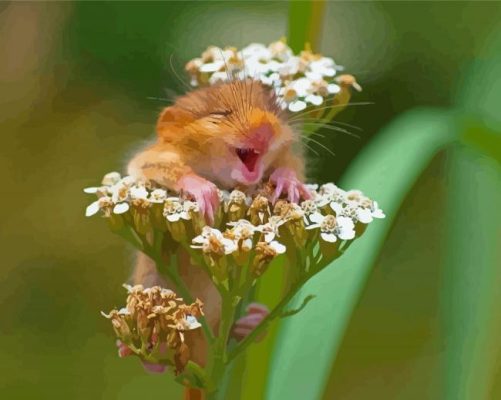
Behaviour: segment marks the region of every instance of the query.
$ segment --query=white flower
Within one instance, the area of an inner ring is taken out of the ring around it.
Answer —
[[[255,228],[257,232],[258,231],[264,234],[264,238],[267,243],[270,243],[278,234],[279,229],[281,225],[283,225],[286,221],[282,217],[276,216],[271,216],[266,224],[260,225]]]
[[[266,61],[271,60],[272,52],[265,45],[258,43],[252,43],[242,49],[241,53],[244,59],[250,59],[255,58],[259,60]]]
[[[187,326],[186,330],[191,330],[196,329],[201,327],[201,325],[195,317],[190,315],[186,315],[185,321]]]
[[[250,197],[246,196],[242,191],[238,190],[234,190],[230,193],[229,198],[229,202],[240,204],[244,204],[249,205],[251,201]]]
[[[372,222],[374,218],[385,218],[383,211],[378,206],[377,202],[370,199],[358,190],[352,190],[345,192],[343,199],[337,199],[329,204],[336,213],[336,215],[348,216],[354,220],[366,224]]]
[[[183,205],[177,197],[170,197],[165,200],[163,214],[169,222],[176,222],[181,219],[188,220],[191,218],[188,211],[183,207]]]
[[[231,232],[234,236],[236,241],[240,242],[241,249],[244,251],[249,251],[252,249],[253,239],[254,235],[257,230],[257,227],[253,225],[249,220],[242,219],[234,222],[230,222],[226,225],[232,226]]]
[[[149,193],[148,192],[144,186],[134,186],[129,189],[129,194],[132,200],[133,199],[141,199],[145,200],[149,198],[148,197]]]
[[[299,71],[299,69],[300,61],[298,57],[290,57],[286,62],[282,64],[278,70],[280,76],[284,76],[284,77],[296,75]]]
[[[335,184],[329,183],[321,186],[319,192],[319,196],[315,199],[318,207],[322,207],[328,204],[332,207],[336,204],[342,205],[345,201],[346,192],[335,185]]]
[[[275,58],[281,61],[286,61],[292,57],[293,57],[293,53],[291,49],[284,41],[280,40],[270,44],[268,47],[269,52],[271,53],[271,57]]]
[[[161,189],[156,189],[152,191],[150,195],[150,202],[155,203],[162,203],[166,200],[167,196],[167,192],[165,190]]]
[[[306,200],[301,203],[301,209],[303,210],[304,214],[304,221],[306,225],[309,225],[311,220],[312,221],[318,220],[318,218],[317,214],[321,216],[320,212],[318,210],[317,204],[312,200]],[[313,215],[313,219],[311,218]]]
[[[351,218],[342,216],[336,217],[332,215],[326,215],[314,214],[309,218],[316,223],[306,227],[306,229],[311,229],[320,228],[321,233],[320,234],[321,238],[325,241],[333,243],[337,241],[337,237],[343,240],[350,240],[355,237],[354,224]]]
[[[109,186],[115,185],[117,183],[121,180],[121,176],[120,173],[116,172],[110,172],[105,175],[102,180],[102,185]]]
[[[274,240],[270,242],[269,241],[268,246],[274,250],[276,254],[281,254],[285,253],[286,249],[286,246]]]
[[[307,78],[299,78],[291,83],[290,85],[296,92],[298,97],[304,97],[308,95],[312,90],[312,81]]]
[[[117,183],[110,188],[111,196],[112,201],[115,205],[113,209],[113,213],[118,214],[123,214],[129,210],[129,205],[127,202],[129,199],[129,191],[130,189],[127,183],[123,179]]]
[[[109,214],[113,206],[113,202],[111,198],[107,196],[102,196],[104,197],[101,197],[97,200],[89,205],[86,209],[85,215],[88,217],[95,215],[99,210],[101,210],[106,214],[104,215],[109,216]]]
[[[310,62],[309,67],[310,72],[316,73],[322,76],[330,77],[334,77],[336,73],[336,66],[332,58],[323,57],[318,60]]]
[[[191,211],[197,213],[199,212],[199,208],[198,203],[192,201],[186,200],[183,203],[183,208],[187,211]]]
[[[202,249],[206,253],[226,254],[230,254],[238,250],[238,246],[235,241],[227,238],[217,229],[206,226],[202,230],[201,234],[192,239],[192,243],[191,247],[197,249]]]
[[[362,223],[367,224],[373,221],[372,213],[370,209],[364,208],[354,202],[347,204],[342,205],[334,202],[330,204],[331,208],[335,211],[336,215],[340,217],[342,216],[351,218],[353,221]]]
[[[264,75],[261,76],[260,79],[263,84],[270,86],[278,86],[280,83],[280,76],[278,73],[274,72],[268,76]]]

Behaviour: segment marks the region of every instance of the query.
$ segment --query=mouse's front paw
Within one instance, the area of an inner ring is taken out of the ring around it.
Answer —
[[[298,203],[300,199],[309,199],[312,197],[310,192],[302,182],[298,180],[296,173],[293,169],[282,167],[275,170],[270,177],[270,182],[275,185],[275,190],[272,196],[272,203],[275,203],[282,194],[283,193],[287,195],[287,199],[291,202]]]
[[[177,185],[179,190],[190,195],[197,203],[201,213],[205,218],[208,224],[213,224],[215,214],[219,205],[219,197],[217,187],[211,182],[195,174],[187,174],[180,178]]]
[[[246,310],[247,314],[236,321],[233,327],[232,334],[233,337],[240,341],[250,334],[261,322],[269,313],[268,308],[264,305],[257,303],[251,303]],[[257,340],[261,340],[264,336],[264,334],[257,338]]]
[[[165,372],[166,366],[161,364],[157,364],[141,360],[145,371],[152,373],[156,373],[156,374]],[[119,357],[123,358],[135,354],[129,347],[119,340],[117,340],[116,343]]]

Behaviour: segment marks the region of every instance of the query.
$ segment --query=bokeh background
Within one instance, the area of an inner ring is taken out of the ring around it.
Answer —
[[[95,184],[108,170],[122,170],[130,154],[153,137],[154,118],[169,98],[186,90],[183,64],[210,45],[244,45],[255,41],[267,43],[287,34],[289,3],[281,2],[42,3],[1,2],[0,7],[0,118],[2,140],[0,156],[1,201],[0,206],[0,396],[5,399],[136,399],[140,397],[181,398],[182,391],[169,377],[146,375],[136,359],[117,359],[110,324],[98,314],[124,302],[121,283],[127,280],[133,259],[131,248],[107,231],[100,219],[84,219],[84,208],[90,201],[80,189]],[[345,319],[342,337],[326,371],[326,382],[306,399],[501,399],[500,303],[500,197],[501,25],[501,2],[327,2],[324,11],[320,49],[357,77],[364,90],[352,100],[374,104],[348,107],[337,119],[357,126],[358,138],[326,130],[322,143],[335,151],[335,157],[318,147],[319,156],[310,153],[311,180],[322,182],[341,179],[357,157],[371,146],[389,147],[393,141],[380,141],[390,129],[420,133],[433,114],[444,113],[464,132],[460,141],[437,152],[418,174],[401,205],[386,205],[391,211],[384,242],[373,266],[361,279],[360,290]],[[263,399],[267,359],[256,352],[253,371],[243,371],[243,399]],[[327,344],[332,338],[321,328],[305,337]],[[290,360],[271,364],[277,374]],[[284,398],[268,390],[268,399]],[[305,363],[314,364],[315,353]]]

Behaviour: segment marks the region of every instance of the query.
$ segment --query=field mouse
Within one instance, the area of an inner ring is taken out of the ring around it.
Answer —
[[[219,200],[217,188],[251,187],[263,181],[270,181],[275,187],[272,202],[281,196],[295,202],[310,198],[310,193],[303,183],[305,164],[300,145],[300,138],[288,124],[286,115],[280,106],[280,101],[272,89],[253,79],[240,79],[194,90],[178,98],[173,105],[163,109],[156,124],[157,142],[137,153],[128,164],[128,174],[134,178],[152,181],[173,190],[182,192],[196,200],[208,224],[212,223]],[[193,295],[203,301],[207,321],[215,330],[219,322],[220,296],[210,280],[200,268],[190,265],[189,258],[186,254],[181,260],[180,273]],[[163,282],[156,272],[155,264],[145,254],[139,253],[133,276],[133,283],[140,283],[146,286],[159,285],[169,288],[169,282]],[[267,314],[266,307],[252,303],[244,317],[237,321],[233,329],[233,336],[238,339],[245,337]],[[204,364],[203,355],[194,361]]]

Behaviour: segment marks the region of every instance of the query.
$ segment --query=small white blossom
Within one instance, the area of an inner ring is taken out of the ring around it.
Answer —
[[[231,231],[237,241],[239,241],[241,246],[242,250],[246,251],[250,251],[252,249],[253,239],[254,235],[257,230],[257,227],[253,225],[250,221],[243,219],[233,222],[229,222],[227,225],[232,227]]]
[[[141,199],[145,200],[149,198],[148,197],[149,193],[148,192],[144,186],[134,186],[129,189],[129,194],[132,200],[133,199]]]
[[[167,196],[167,192],[165,190],[161,189],[154,189],[150,194],[150,199],[149,197],[150,202],[155,203],[162,203],[166,200]]]
[[[311,229],[320,228],[320,235],[323,240],[332,243],[336,242],[338,237],[343,240],[350,240],[355,237],[354,224],[351,218],[342,216],[338,217],[334,217],[333,215],[324,215],[314,214],[309,218],[315,223],[306,227],[306,229]]]
[[[169,222],[176,222],[182,219],[187,220],[191,219],[189,213],[183,206],[178,197],[170,197],[165,200],[163,214]]]
[[[227,238],[217,229],[206,226],[203,229],[201,234],[192,239],[192,243],[191,247],[197,249],[202,249],[206,253],[226,254],[230,254],[238,250],[238,246],[235,241]]]
[[[183,203],[183,209],[188,212],[198,213],[199,212],[199,208],[198,203],[192,201],[186,200]]]
[[[190,315],[187,315],[185,319],[187,330],[191,330],[196,329],[201,327],[201,325],[195,317]]]
[[[282,217],[276,216],[271,216],[266,224],[260,225],[255,228],[257,232],[258,231],[264,234],[265,242],[270,243],[278,234],[279,229],[281,225],[283,225],[286,221]]]
[[[273,249],[274,250],[276,254],[281,254],[285,253],[286,249],[286,246],[274,240],[268,243],[269,247]]]
[[[353,221],[362,223],[367,224],[373,221],[371,210],[366,208],[361,207],[357,204],[353,202],[349,204],[342,205],[338,203],[333,202],[330,206],[335,212],[337,216],[342,216],[351,218]]]
[[[301,203],[301,209],[303,210],[304,214],[304,221],[306,225],[308,225],[312,222],[318,219],[318,215],[322,216],[318,209],[317,204],[312,200],[306,200]]]
[[[116,172],[110,172],[105,175],[102,180],[102,185],[109,186],[115,185],[117,183],[121,180],[121,176],[120,173]]]

